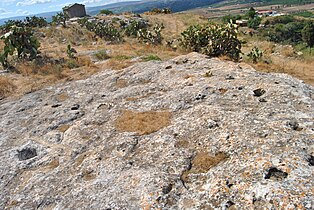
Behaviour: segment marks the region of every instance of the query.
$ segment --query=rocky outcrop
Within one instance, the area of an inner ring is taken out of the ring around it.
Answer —
[[[313,197],[314,115],[314,88],[285,74],[269,74],[257,72],[249,66],[207,58],[199,54],[193,53],[165,62],[155,61],[137,64],[121,71],[106,70],[85,80],[70,82],[27,94],[18,100],[2,100],[0,106],[0,209],[267,209],[314,209]]]

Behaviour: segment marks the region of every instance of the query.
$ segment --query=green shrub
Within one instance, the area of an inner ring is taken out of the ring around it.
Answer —
[[[24,27],[12,26],[9,32],[0,37],[3,40],[5,45],[3,51],[0,55],[0,61],[3,67],[6,68],[9,66],[8,60],[8,56],[13,54],[16,50],[17,52],[17,57],[21,59],[27,59],[31,60],[35,59],[38,53],[39,53],[38,49],[40,45],[40,44],[34,35],[31,29],[27,27]]]
[[[248,27],[250,28],[257,29],[261,22],[261,18],[260,17],[256,17],[254,18],[249,20],[248,23]]]
[[[241,51],[241,42],[237,36],[237,26],[231,23],[224,25],[215,24],[197,25],[191,25],[188,29],[181,33],[180,45],[184,48],[193,51],[202,53],[211,56],[218,56],[225,55],[236,61],[239,60]]]
[[[66,27],[66,22],[69,18],[68,14],[66,13],[60,12],[58,13],[54,16],[52,16],[52,23],[59,25],[60,24],[64,27]]]
[[[164,29],[164,28],[163,24],[156,24],[153,28],[153,30],[151,31],[145,28],[139,30],[137,36],[139,41],[150,44],[157,45],[162,43],[163,38],[161,34],[162,29]]]
[[[72,48],[70,44],[68,44],[67,47],[67,53],[68,57],[73,59],[74,57],[75,59],[75,55],[74,54],[78,52],[73,48]]]
[[[135,37],[136,37],[139,30],[142,29],[146,29],[148,26],[149,25],[142,21],[132,20],[134,21],[132,21],[128,24],[124,25],[124,33],[126,36]],[[119,23],[122,25],[124,24]]]
[[[312,22],[308,22],[302,30],[301,33],[302,33],[302,37],[303,41],[307,44],[307,46],[311,48],[312,47],[314,46],[314,23]]]
[[[119,60],[128,60],[134,58],[132,56],[122,55],[118,55],[114,56],[114,59]]]
[[[238,15],[234,16],[229,14],[227,15],[222,17],[222,22],[226,24],[231,22],[234,23],[237,21],[235,20],[240,20],[242,18],[241,15]]]
[[[70,59],[66,61],[66,66],[71,69],[72,69],[80,67],[80,65],[77,61],[76,59]]]
[[[146,56],[141,59],[146,62],[149,61],[160,61],[161,60],[160,57],[156,56],[158,55],[151,54],[151,55]]]
[[[258,33],[265,37],[266,37],[267,40],[275,42],[280,43],[280,42],[290,44],[297,44],[301,42],[302,42],[302,36],[301,32],[305,25],[305,21],[296,21],[294,22],[290,22],[286,24],[276,24],[265,29],[261,29]]]
[[[114,13],[112,11],[105,9],[101,10],[100,11],[98,14],[100,15],[101,14],[107,15],[111,15]]]
[[[106,50],[101,50],[97,51],[94,55],[98,60],[105,60],[110,58],[111,57],[107,54]]]
[[[31,17],[26,17],[24,21],[26,26],[29,27],[46,27],[48,24],[46,20],[44,19],[46,18],[33,16]]]
[[[293,16],[289,15],[283,15],[285,16],[281,16],[270,18],[268,18],[267,25],[283,24],[286,24],[291,22],[295,22],[296,20]]]
[[[171,14],[172,12],[170,8],[164,8],[162,9],[158,8],[154,8],[149,12],[156,14]]]
[[[255,46],[256,47],[252,48],[251,52],[247,55],[253,62],[253,63],[257,63],[258,60],[262,58],[263,54],[263,53],[260,49]]]
[[[84,18],[80,20],[79,23],[82,27],[85,26],[88,30],[93,32],[98,36],[101,38],[102,38],[107,41],[118,42],[119,42],[123,41],[122,36],[119,30],[115,28],[113,24],[107,23],[103,23],[97,22],[99,23],[89,22],[87,18]]]
[[[252,7],[246,12],[245,16],[249,19],[254,19],[255,18],[257,14],[256,15],[256,10]]]
[[[25,26],[24,22],[20,20],[9,20],[5,22],[4,25],[0,26],[1,34],[3,34],[9,32],[11,30],[12,26],[23,27]]]

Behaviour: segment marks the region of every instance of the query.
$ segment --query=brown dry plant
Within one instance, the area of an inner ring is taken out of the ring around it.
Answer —
[[[167,111],[155,111],[139,112],[135,112],[127,110],[124,110],[121,115],[116,121],[115,125],[118,130],[124,132],[135,132],[141,135],[149,134],[157,131],[169,125],[170,125],[171,112]]]
[[[0,76],[0,99],[1,99],[10,95],[16,88],[17,87],[13,84],[12,80],[6,77],[2,76]]]

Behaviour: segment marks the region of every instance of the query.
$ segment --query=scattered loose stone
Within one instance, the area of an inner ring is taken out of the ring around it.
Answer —
[[[20,150],[22,151],[18,151],[18,157],[20,161],[21,161],[33,158],[33,157],[37,156],[37,153],[35,148],[26,148],[24,149]]]

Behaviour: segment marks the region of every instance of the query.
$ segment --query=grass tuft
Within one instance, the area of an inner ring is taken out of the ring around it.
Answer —
[[[161,58],[154,54],[150,54],[150,55],[143,57],[142,60],[146,62],[151,61],[161,61]]]

